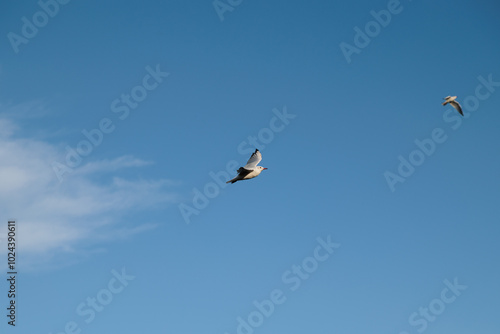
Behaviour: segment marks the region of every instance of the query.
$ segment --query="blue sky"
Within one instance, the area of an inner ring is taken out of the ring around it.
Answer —
[[[41,2],[50,15],[35,1],[3,3],[0,13],[0,159],[1,256],[6,257],[7,219],[17,219],[18,289],[16,329],[19,333],[236,333],[480,333],[498,333],[498,321],[500,160],[498,156],[500,85],[499,5],[494,1],[360,1],[354,2],[218,1],[177,1]],[[236,175],[227,165],[244,165],[255,147],[263,152],[262,166],[270,168],[255,179],[226,186],[221,180]],[[446,95],[456,95],[467,115],[463,118],[449,106],[440,105]],[[392,17],[384,27],[375,22],[372,12]],[[347,45],[358,50],[347,57],[340,46]],[[0,328],[12,330],[4,316]],[[0,289],[9,290],[5,279]]]

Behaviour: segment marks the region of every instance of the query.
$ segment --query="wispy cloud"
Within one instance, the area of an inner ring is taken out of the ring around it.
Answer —
[[[0,103],[0,109],[5,118],[12,119],[35,119],[44,117],[48,115],[49,113],[47,106],[47,101],[44,99],[36,99],[15,104],[13,103]]]
[[[18,127],[12,122],[6,119],[0,119],[0,138],[10,137],[14,132],[14,131],[18,130]]]
[[[75,170],[72,174],[77,175],[89,174],[97,172],[110,172],[115,171],[122,168],[131,167],[140,167],[150,165],[154,162],[146,161],[129,156],[123,156],[111,160],[105,159],[105,160],[90,162],[79,168]]]
[[[98,243],[124,238],[155,228],[156,223],[146,222],[138,224],[130,224],[123,218],[132,212],[165,206],[176,201],[176,195],[170,190],[176,183],[167,179],[151,180],[129,180],[116,176],[122,168],[139,168],[153,164],[131,156],[123,156],[108,160],[92,161],[75,170],[71,177],[61,184],[52,170],[51,162],[61,158],[62,152],[58,151],[58,146],[36,139],[20,138],[20,128],[8,118],[0,118],[0,197],[1,221],[13,218],[18,220],[19,245],[24,255],[46,260],[57,257],[62,253],[89,252],[83,245],[92,244],[95,248],[104,246]],[[113,172],[104,183],[94,181],[97,176],[107,175]],[[7,231],[0,230],[0,236],[3,240]]]

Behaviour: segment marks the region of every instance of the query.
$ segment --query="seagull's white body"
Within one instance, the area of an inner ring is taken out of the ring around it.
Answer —
[[[256,165],[262,160],[262,156],[259,150],[257,148],[254,153],[253,153],[245,166],[238,169],[238,175],[234,178],[225,183],[234,183],[241,180],[246,180],[254,178],[258,176],[262,171],[268,169],[261,166]]]
[[[463,116],[464,115],[461,107],[459,103],[456,101],[454,100],[458,97],[456,96],[448,96],[443,99],[446,101],[441,104],[444,105],[445,105],[449,103],[451,105]]]

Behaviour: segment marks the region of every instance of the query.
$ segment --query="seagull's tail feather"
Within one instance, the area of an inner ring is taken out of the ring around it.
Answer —
[[[236,176],[236,178],[234,178],[226,182],[226,184],[231,183],[232,184],[238,181],[239,180]]]

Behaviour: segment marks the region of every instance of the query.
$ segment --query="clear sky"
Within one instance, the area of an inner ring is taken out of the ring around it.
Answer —
[[[315,333],[499,333],[500,141],[500,60],[498,2],[493,0],[469,1],[392,0],[370,1],[227,1],[29,1],[3,2],[0,13],[0,223],[2,276],[7,278],[7,220],[17,219],[16,333],[214,333],[218,334]],[[258,178],[225,186],[256,147],[262,151],[264,171]],[[1,331],[14,330],[7,323],[8,281],[0,283]],[[446,95],[456,96],[465,111],[465,118],[441,102]]]

